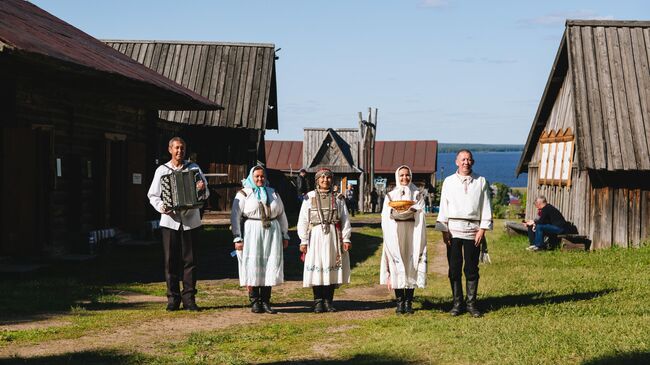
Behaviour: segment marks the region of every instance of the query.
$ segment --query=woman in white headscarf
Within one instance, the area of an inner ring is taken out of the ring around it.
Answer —
[[[351,247],[351,228],[344,199],[333,190],[332,182],[333,174],[331,170],[322,167],[316,172],[315,177],[317,188],[309,192],[301,207],[297,228],[301,241],[300,250],[305,254],[303,280],[303,287],[312,287],[314,298],[314,312],[319,313],[336,311],[332,303],[335,289],[338,285],[350,282],[350,261],[348,252]]]
[[[426,280],[427,261],[426,230],[423,195],[412,182],[412,173],[408,166],[402,165],[395,171],[396,187],[386,195],[382,211],[382,228],[384,241],[382,254],[380,274],[380,283],[387,285],[389,289],[394,289],[397,303],[396,314],[413,314],[412,303],[415,288],[424,288]],[[390,205],[390,201],[412,201],[413,205],[405,211],[394,210]]]
[[[238,255],[240,285],[249,287],[249,295],[251,303],[251,311],[255,313],[277,313],[270,306],[271,287],[280,284],[284,281],[283,264],[283,248],[288,247],[288,224],[281,198],[272,188],[268,187],[264,167],[256,166],[251,169],[247,178],[242,181],[243,187],[236,195],[233,204],[231,214],[231,227],[234,238],[233,242]],[[243,233],[241,231],[241,217],[245,218]]]

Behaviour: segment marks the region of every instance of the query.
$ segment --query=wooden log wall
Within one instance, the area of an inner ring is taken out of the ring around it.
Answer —
[[[591,234],[593,248],[624,247],[638,247],[643,243],[650,243],[650,237],[650,185],[648,181],[650,173],[646,172],[607,172],[591,170],[589,174],[594,186],[590,195],[592,201],[590,215],[592,221]]]
[[[139,197],[134,201],[126,196],[111,196],[115,201],[119,201],[124,210],[124,217],[112,217],[125,224],[119,228],[132,228],[129,223],[143,223],[145,217],[139,217],[141,222],[134,222],[127,212],[131,211],[144,212],[147,203],[146,194],[149,171],[129,171],[128,165],[141,167],[143,163],[132,164],[132,159],[146,159],[146,140],[150,133],[145,111],[115,104],[101,98],[59,90],[56,86],[20,80],[17,85],[15,118],[10,125],[19,128],[45,128],[52,131],[52,150],[48,157],[51,162],[52,189],[49,193],[47,205],[41,208],[49,211],[49,241],[44,249],[53,254],[60,252],[81,249],[87,240],[87,231],[106,227],[105,217],[106,169],[107,133],[124,137],[123,153],[124,161],[122,177],[129,180],[118,182],[126,187],[121,193]],[[138,186],[130,186],[132,173],[142,173],[142,183]],[[62,177],[55,177],[57,157],[61,159]],[[129,151],[138,153],[130,156]]]

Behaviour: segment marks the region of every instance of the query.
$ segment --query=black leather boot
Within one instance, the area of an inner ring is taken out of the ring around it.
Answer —
[[[477,304],[477,297],[478,279],[473,281],[468,280],[466,281],[467,297],[467,310],[469,314],[473,317],[477,318],[482,316],[482,314],[479,310]]]
[[[463,289],[461,280],[454,279],[450,279],[451,286],[453,299],[453,306],[449,313],[452,316],[457,316],[463,313],[464,308],[463,297]]]
[[[396,306],[395,313],[398,314],[404,314],[405,312],[405,300],[404,289],[395,289],[394,292],[395,292],[396,300]]]
[[[330,312],[337,312],[337,310],[333,305],[333,298],[335,289],[335,285],[324,286],[324,297],[323,306],[325,311]]]
[[[413,307],[412,309],[412,304],[414,293],[414,289],[405,289],[405,299],[404,312],[402,313],[409,314],[413,314],[414,312]]]
[[[261,302],[262,308],[265,313],[272,314],[276,314],[277,312],[270,306],[271,288],[270,286],[264,286],[260,288],[261,294]]]
[[[179,310],[181,302],[181,298],[176,296],[169,296],[168,298],[168,302],[166,307],[166,311],[175,311]]]
[[[262,313],[264,312],[262,307],[260,295],[260,287],[252,287],[249,293],[249,299],[251,303],[251,312],[254,313]]]
[[[312,287],[314,298],[314,312],[317,313],[321,313],[325,312],[324,304],[324,286],[314,286]]]

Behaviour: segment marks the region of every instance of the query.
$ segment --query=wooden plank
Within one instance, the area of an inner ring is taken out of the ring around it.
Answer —
[[[213,46],[215,54],[213,62],[212,67],[213,68],[209,87],[208,99],[215,101],[217,97],[218,86],[218,82],[220,75],[220,65],[222,56],[223,48],[222,46]],[[212,126],[216,125],[215,113],[212,111],[206,111],[206,125]]]
[[[608,165],[608,159],[606,153],[605,138],[603,124],[603,114],[600,101],[600,88],[598,81],[595,51],[591,27],[582,27],[581,31],[582,35],[582,46],[584,61],[584,71],[588,112],[588,123],[590,127],[593,150],[594,168],[601,169],[607,169]]]
[[[143,43],[141,46],[138,56],[137,61],[142,64],[144,64],[144,61],[150,44],[148,43]]]
[[[641,169],[646,170],[650,169],[650,153],[648,149],[642,112],[640,105],[639,87],[637,81],[638,77],[648,77],[648,75],[637,75],[634,60],[631,35],[629,28],[619,28],[618,32],[621,48],[621,53],[626,95],[628,102],[629,120],[631,128],[631,142],[633,142],[637,164],[632,169]],[[627,140],[623,143],[629,143]]]
[[[248,117],[250,125],[254,125],[256,129],[258,125],[261,125],[261,121],[258,120],[259,99],[261,84],[262,72],[264,60],[264,51],[261,47],[256,50],[256,61],[255,65],[253,81],[252,86],[251,100],[249,109],[249,113]]]
[[[195,66],[194,63],[197,49],[198,45],[190,44],[188,47],[187,56],[185,62],[185,66],[183,72],[182,79],[180,83],[184,86],[189,88],[192,72]],[[177,111],[175,121],[187,124],[188,122],[188,111]]]
[[[612,246],[612,215],[613,209],[612,188],[600,188],[592,190],[592,202],[593,200],[591,218],[593,223],[592,226],[592,245],[594,249],[608,248]]]
[[[584,60],[582,52],[582,43],[580,29],[576,27],[568,27],[570,41],[569,46],[571,60],[570,63],[573,79],[573,86],[575,107],[576,125],[578,126],[577,131],[579,131],[578,137],[581,148],[578,148],[579,158],[582,166],[586,168],[594,167],[593,151],[593,147],[589,122],[589,117],[586,84],[584,77]]]
[[[240,75],[238,83],[239,87],[238,90],[236,107],[234,119],[236,125],[248,127],[247,121],[242,119],[242,115],[244,107],[244,101],[246,93],[246,85],[249,61],[250,59],[251,47],[244,47],[241,62],[241,66],[239,74]]]
[[[223,48],[221,60],[220,62],[219,77],[217,92],[217,102],[225,108],[228,106],[224,103],[225,97],[226,92],[225,87],[226,80],[228,76],[228,61],[230,57],[231,47],[226,45]],[[223,115],[227,112],[224,110],[219,110],[214,112],[216,124],[212,125],[223,126],[223,127],[227,126],[224,121],[224,117]]]
[[[628,190],[619,188],[620,189],[612,189],[614,202],[613,203],[613,208],[612,215],[613,221],[612,228],[612,246],[628,248],[628,215],[629,211],[628,202]]]
[[[142,63],[143,64],[148,67],[150,67],[152,58],[155,50],[159,47],[159,44],[155,43],[148,45],[144,59]]]
[[[607,52],[607,42],[604,27],[599,27],[595,29],[595,38],[597,54],[596,60],[600,90],[600,94],[602,105],[606,139],[609,168],[618,170],[623,168],[623,161],[621,148],[621,144],[619,139],[611,77]]]
[[[650,63],[648,50],[650,50],[650,37],[646,40],[644,36],[644,29],[638,28],[632,28],[631,32],[632,48],[634,56],[634,64],[638,82],[639,99],[639,104],[641,111],[641,116],[643,120],[643,128],[645,133],[636,137],[645,139],[647,147],[650,148]],[[650,29],[645,29],[645,31],[650,31]]]
[[[650,244],[650,191],[646,190],[641,190],[641,205],[640,209],[641,213],[641,242],[648,244]]]
[[[272,65],[274,61],[273,49],[269,48],[264,48],[264,60],[262,72],[262,77],[260,81],[260,91],[258,105],[258,110],[256,124],[256,129],[263,129],[266,124],[266,120],[268,112],[268,99],[270,88]]]
[[[244,47],[236,47],[236,54],[233,71],[231,79],[230,97],[229,104],[229,109],[227,115],[228,125],[234,126],[241,127],[241,120],[238,120],[235,118],[237,109],[237,103],[239,99],[240,82],[241,76],[242,62],[244,51]]]
[[[257,48],[252,48],[249,53],[248,69],[246,74],[245,89],[242,113],[242,117],[245,121],[246,125],[254,125],[254,119],[250,115],[252,95],[253,83],[255,74],[256,66],[256,62],[258,62],[258,57]]]
[[[195,58],[195,64],[192,71],[190,85],[190,89],[200,94],[204,80],[206,71],[205,68],[207,60],[209,47],[206,45],[202,45],[197,47]],[[198,111],[192,110],[188,112],[188,119],[189,123],[194,125],[199,124],[197,120]]]
[[[630,189],[628,193],[628,241],[631,247],[638,248],[640,244],[641,240],[641,189]]]
[[[124,54],[132,58],[133,58],[132,55],[134,48],[134,43],[128,43],[126,48]]]
[[[225,109],[221,114],[220,119],[220,125],[228,127],[234,127],[234,125],[228,117],[232,106],[230,103],[232,97],[232,91],[233,79],[235,76],[235,71],[238,49],[241,47],[230,47],[230,51],[228,56],[226,74],[223,90],[223,105]]]
[[[186,64],[189,51],[189,45],[182,45],[179,53],[179,57],[174,78],[173,79],[175,82],[181,84],[183,79],[183,76],[185,72]],[[169,111],[169,114],[167,120],[171,121],[180,122],[181,111]]]
[[[612,88],[616,113],[618,132],[622,154],[623,168],[627,170],[636,168],[636,158],[632,142],[631,129],[627,104],[627,100],[621,55],[618,34],[615,28],[606,28],[607,45],[612,82]]]
[[[209,99],[210,93],[210,88],[214,71],[215,55],[217,47],[215,46],[208,46],[208,47],[203,75],[203,81],[199,92],[199,89],[196,90],[203,96]],[[210,124],[206,122],[206,118],[207,112],[202,110],[203,111],[199,111],[196,117],[197,121],[197,124],[208,125]]]

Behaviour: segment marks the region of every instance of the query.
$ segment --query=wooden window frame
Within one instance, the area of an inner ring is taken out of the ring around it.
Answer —
[[[565,130],[553,131],[548,132],[544,131],[540,137],[539,142],[540,157],[538,185],[564,186],[571,187],[571,173],[573,165],[573,157],[575,146],[575,137],[570,127]],[[568,170],[568,175],[564,173]],[[559,171],[559,176],[555,173]],[[561,146],[561,150],[557,147]]]

